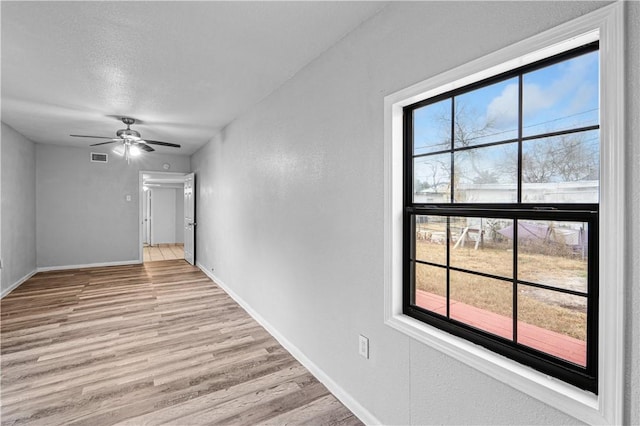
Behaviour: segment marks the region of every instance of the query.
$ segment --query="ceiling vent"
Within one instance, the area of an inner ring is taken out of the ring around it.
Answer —
[[[106,163],[108,160],[108,154],[104,153],[93,153],[92,151],[91,156],[91,162],[97,162]]]

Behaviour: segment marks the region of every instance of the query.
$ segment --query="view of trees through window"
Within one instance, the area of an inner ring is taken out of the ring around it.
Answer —
[[[410,292],[404,303],[454,324],[461,324],[519,347],[526,347],[560,360],[561,365],[576,366],[577,371],[594,371],[594,317],[597,289],[597,244],[597,214],[599,198],[600,143],[599,122],[599,59],[597,46],[465,88],[405,108],[405,123],[411,130],[405,165],[410,188],[406,200],[408,222],[405,229],[409,241],[407,271]],[[429,316],[418,315],[421,319],[429,321]]]
[[[519,164],[518,140],[522,137],[522,202],[598,203],[599,141],[598,122],[598,52],[594,51],[572,59],[523,74],[521,84],[517,76],[413,110],[414,202],[517,202],[518,170]],[[519,95],[522,90],[522,127],[519,126]]]

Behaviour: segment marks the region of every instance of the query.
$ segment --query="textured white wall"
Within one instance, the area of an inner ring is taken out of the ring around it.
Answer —
[[[181,155],[167,155],[155,153],[134,159],[130,165],[120,157],[110,154],[108,163],[93,163],[89,161],[90,151],[101,152],[97,150],[36,144],[37,251],[37,266],[50,267],[113,262],[133,261],[139,259],[139,171],[163,171],[162,163],[170,163],[172,171],[189,172],[189,157]],[[126,195],[131,195],[131,201],[126,201]],[[109,149],[101,151],[110,153]]]
[[[36,211],[35,148],[35,144],[4,123],[1,123],[1,179],[2,206],[1,226],[2,280],[2,294],[27,275],[35,271],[36,267]]]
[[[331,48],[192,156],[192,168],[197,174],[198,214],[197,260],[220,279],[345,390],[384,424],[574,424],[578,421],[550,407],[383,325],[383,100],[386,95],[601,7],[601,2],[404,2],[393,3]],[[627,359],[634,364],[627,390],[627,419],[638,424],[638,344],[639,303],[630,304],[626,323],[636,327],[628,332]],[[631,200],[638,209],[638,124],[629,124],[629,146],[633,153],[629,167]],[[638,279],[638,227],[636,214],[630,246],[629,273]],[[629,47],[638,51],[637,3],[626,7],[635,11],[627,16],[627,36],[636,35]],[[357,339],[359,332],[370,338],[371,359],[365,360],[357,355]],[[640,74],[635,64],[628,66],[631,98],[637,98]],[[629,117],[639,117],[637,99],[629,100]],[[639,288],[629,285],[629,299],[637,301]]]
[[[176,198],[175,194],[176,190],[172,188],[153,188],[151,197],[152,235],[152,244],[175,243],[176,229]]]
[[[627,82],[627,140],[628,150],[627,161],[628,205],[624,206],[627,212],[628,229],[627,240],[627,299],[626,310],[628,319],[626,323],[627,344],[626,361],[627,380],[625,390],[625,402],[629,410],[625,418],[625,424],[640,425],[640,221],[638,217],[640,210],[640,1],[630,1],[626,3],[627,21],[626,47],[627,57],[627,72],[625,81]]]

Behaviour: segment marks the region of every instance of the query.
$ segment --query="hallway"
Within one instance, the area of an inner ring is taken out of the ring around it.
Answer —
[[[175,260],[184,258],[184,244],[160,244],[152,246],[145,245],[143,249],[143,262],[150,262],[166,260]]]

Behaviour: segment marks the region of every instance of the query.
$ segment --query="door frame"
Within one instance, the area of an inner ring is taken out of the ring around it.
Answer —
[[[185,229],[184,242],[184,258],[187,263],[196,266],[196,241],[195,237],[196,229],[196,176],[195,172],[193,172],[185,175],[183,192],[184,208],[184,217],[183,224]],[[187,182],[190,181],[190,201],[191,208],[187,209]],[[188,213],[190,213],[190,219]],[[190,251],[187,250],[188,247]]]
[[[143,187],[144,185],[144,180],[143,175],[145,174],[162,175],[178,177],[178,176],[183,177],[191,173],[183,172],[166,172],[147,170],[140,170],[139,173],[138,196],[139,203],[138,210],[138,229],[139,239],[138,243],[139,249],[138,263],[144,263],[144,236],[143,232],[144,226],[143,203],[144,191]]]
[[[144,187],[142,194],[143,212],[142,218],[143,238],[143,248],[145,243],[151,246],[152,245],[151,234],[151,213],[152,193],[151,189],[144,191]]]

